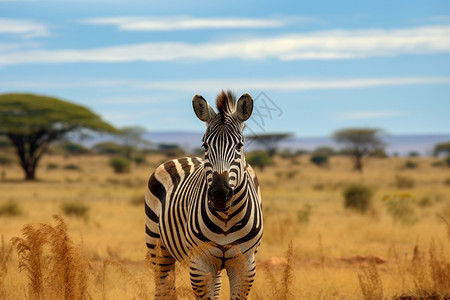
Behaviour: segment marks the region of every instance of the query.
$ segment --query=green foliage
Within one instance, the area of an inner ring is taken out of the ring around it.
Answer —
[[[409,160],[407,160],[404,165],[405,168],[408,169],[414,169],[418,167],[418,164],[416,162]]]
[[[179,145],[175,144],[159,144],[158,147],[159,152],[164,154],[169,158],[174,158],[179,157],[185,155],[185,151],[182,149],[181,149]]]
[[[147,160],[145,156],[143,155],[137,155],[133,157],[133,161],[137,164],[135,165],[141,165],[147,163]]]
[[[118,154],[122,154],[125,152],[123,146],[111,141],[106,141],[108,142],[102,142],[97,144],[93,146],[93,148],[97,153],[102,154],[114,154],[114,155]]]
[[[450,155],[448,155],[444,160],[446,166],[449,167],[450,167]]]
[[[450,155],[450,142],[446,142],[444,143],[436,144],[434,148],[434,155],[437,156],[441,154],[441,153],[445,153],[449,155]]]
[[[63,212],[66,216],[72,216],[80,218],[87,219],[90,208],[90,207],[82,203],[76,202],[66,202],[68,203],[64,203],[60,206]]]
[[[316,148],[313,152],[313,154],[329,156],[335,155],[336,153],[336,151],[331,147],[324,146]]]
[[[387,195],[383,197],[383,201],[384,201],[386,205],[387,211],[392,217],[395,222],[399,222],[405,225],[411,225],[415,224],[418,220],[415,212],[414,205],[414,201],[410,194],[406,193],[400,193],[402,194]]]
[[[56,163],[48,163],[47,166],[47,170],[54,170],[59,168],[59,165]]]
[[[309,223],[310,219],[311,211],[312,211],[312,207],[310,204],[306,203],[303,207],[303,208],[297,211],[297,221],[300,223]]]
[[[81,167],[77,166],[79,165],[73,164],[67,164],[63,166],[63,169],[68,170],[80,171],[82,170]]]
[[[248,153],[246,156],[246,161],[252,166],[260,168],[262,170],[267,166],[271,165],[274,163],[273,162],[267,151],[255,151]]]
[[[369,156],[376,151],[382,151],[385,145],[381,139],[380,135],[382,131],[378,129],[356,128],[351,128],[349,129],[345,129],[338,131],[333,134],[334,140],[338,143],[345,145],[345,148],[348,152],[352,156],[355,170],[362,171],[363,167],[363,158]]]
[[[24,171],[26,180],[34,180],[36,167],[40,158],[47,151],[48,147],[52,142],[63,139],[67,133],[80,129],[84,129],[101,132],[115,132],[114,127],[103,121],[100,117],[85,107],[51,97],[29,94],[2,94],[0,97],[0,135],[5,135],[15,147],[20,160],[20,164]]]
[[[18,216],[23,214],[22,210],[19,205],[15,202],[14,201],[10,201],[0,206],[0,216]]]
[[[130,162],[127,158],[123,157],[115,157],[110,159],[110,166],[114,169],[115,173],[125,173],[129,172],[130,168]]]
[[[14,159],[7,155],[1,154],[0,152],[0,165],[3,165],[4,166],[12,164],[14,161]]]
[[[65,152],[73,155],[80,154],[84,154],[89,153],[89,149],[80,144],[72,142],[65,142],[63,143],[62,143],[58,146]]]
[[[367,212],[371,208],[372,204],[372,197],[373,193],[370,188],[362,184],[355,183],[348,186],[343,190],[344,202],[344,207],[356,210],[362,213]]]
[[[395,186],[400,189],[405,189],[412,188],[415,186],[415,182],[414,179],[411,178],[406,176],[398,175],[395,178]]]
[[[310,158],[310,162],[318,166],[327,166],[329,162],[329,158],[328,155],[324,154],[312,154]]]

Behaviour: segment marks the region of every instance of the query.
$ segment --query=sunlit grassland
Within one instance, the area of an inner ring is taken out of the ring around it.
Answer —
[[[307,155],[293,159],[276,158],[273,166],[266,167],[263,171],[256,169],[262,189],[265,234],[257,256],[258,270],[251,298],[259,299],[363,299],[361,279],[365,276],[375,257],[383,261],[375,267],[380,281],[368,289],[375,290],[381,286],[384,299],[405,294],[416,294],[427,285],[432,291],[431,264],[426,264],[431,256],[430,248],[442,261],[442,266],[450,261],[450,239],[445,219],[450,221],[450,168],[431,166],[438,158],[408,158],[417,164],[416,168],[405,168],[406,158],[371,159],[367,162],[363,173],[353,171],[348,157],[332,157],[329,167],[323,168],[310,164]],[[12,237],[22,237],[22,227],[28,223],[38,227],[41,222],[56,226],[52,215],[61,215],[67,225],[67,233],[85,260],[89,262],[87,289],[93,299],[153,299],[153,276],[145,261],[143,193],[148,177],[157,165],[166,159],[162,156],[149,156],[147,165],[133,167],[130,173],[116,175],[108,165],[109,158],[105,156],[84,156],[66,157],[49,155],[44,158],[37,174],[39,180],[35,182],[23,182],[20,168],[13,166],[5,168],[6,181],[0,181],[0,206],[15,202],[20,208],[21,213],[13,216],[0,214],[0,234],[4,238],[3,253],[10,251]],[[18,257],[15,250],[8,257],[3,272],[0,254],[0,299],[26,299],[30,296],[27,273],[18,269]],[[364,214],[344,209],[342,191],[347,185],[354,182],[366,185],[373,190],[372,207]],[[398,196],[405,197],[412,216],[407,222],[400,216],[388,212],[388,202]],[[65,215],[64,204],[76,205],[81,204],[90,208],[82,215]],[[177,280],[179,286],[189,288],[188,270],[180,265]],[[414,186],[405,188],[398,185],[398,176],[411,180]],[[419,274],[414,268],[419,253],[423,259],[423,272]],[[221,299],[228,299],[227,281],[225,279]],[[189,289],[179,289],[179,295],[189,298]],[[80,170],[64,169],[69,164],[78,165]],[[293,250],[287,255],[291,241]],[[58,167],[46,168],[50,164]]]

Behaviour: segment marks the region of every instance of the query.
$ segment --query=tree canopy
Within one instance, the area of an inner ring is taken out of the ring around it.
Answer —
[[[268,134],[264,134],[252,135],[246,137],[250,140],[248,141],[254,141],[265,148],[269,155],[272,157],[276,152],[278,145],[279,142],[292,136],[292,134],[288,133],[272,133]]]
[[[442,153],[450,154],[450,142],[446,142],[444,143],[440,143],[435,145],[434,150],[434,155],[437,156],[441,154]]]
[[[338,143],[344,144],[345,148],[354,160],[354,168],[359,171],[363,171],[363,158],[367,157],[376,151],[384,148],[385,145],[381,139],[380,135],[382,131],[380,129],[354,128],[345,129],[335,132],[333,136],[335,141]]]
[[[51,97],[31,94],[2,94],[0,97],[0,134],[7,137],[15,148],[20,161],[20,163],[26,174],[26,179],[31,180],[35,178],[35,171],[38,161],[47,150],[50,143],[56,140],[60,140],[69,132],[85,129],[98,132],[116,132],[115,128],[103,120],[96,114],[87,108],[76,104]]]

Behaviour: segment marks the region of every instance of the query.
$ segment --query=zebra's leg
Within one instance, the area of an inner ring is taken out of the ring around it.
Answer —
[[[195,260],[191,260],[190,269],[190,273],[191,285],[195,295],[196,299],[219,299],[219,297],[221,286],[221,272],[210,262],[203,260],[197,259]]]
[[[164,246],[158,245],[154,248],[154,252],[150,247],[150,250],[151,261],[155,272],[154,276],[155,280],[155,299],[176,299],[175,286],[175,260]]]
[[[254,254],[252,254],[247,258],[245,260],[242,256],[237,258],[232,261],[226,266],[227,272],[230,282],[230,299],[247,299],[251,288],[253,283],[256,272]]]
[[[214,294],[214,299],[219,299],[222,284],[222,280],[221,271],[218,271],[214,278],[214,289],[213,296]]]

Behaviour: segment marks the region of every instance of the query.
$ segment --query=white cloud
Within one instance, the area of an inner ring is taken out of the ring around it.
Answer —
[[[98,88],[121,87],[133,90],[174,91],[197,93],[198,92],[207,93],[215,93],[223,89],[232,89],[238,91],[300,91],[323,90],[356,89],[389,86],[421,85],[440,84],[450,84],[450,77],[388,77],[386,78],[373,78],[317,79],[313,80],[307,79],[248,79],[244,78],[230,79],[203,79],[160,81],[128,80],[93,80],[64,82],[55,80],[49,81],[0,81],[0,89],[45,89]],[[144,97],[142,98],[128,99],[137,103],[151,100]],[[114,98],[107,101],[117,102],[126,101],[124,98]]]
[[[107,17],[86,19],[81,21],[83,23],[95,25],[113,25],[124,31],[158,31],[181,30],[207,29],[230,28],[256,28],[281,27],[285,25],[286,20],[276,19],[235,18],[196,18],[185,16],[161,17]]]
[[[295,34],[261,38],[249,38],[232,41],[196,43],[162,42],[146,43],[89,49],[9,51],[3,51],[0,55],[0,66],[34,63],[60,63],[95,62],[110,63],[142,61],[146,62],[163,61],[204,61],[228,59],[256,60],[261,59],[298,60],[358,59],[370,57],[393,56],[408,54],[425,54],[445,52],[450,52],[450,26],[440,26],[390,30],[343,30],[321,31],[304,34]]]
[[[344,119],[351,120],[357,120],[378,119],[398,117],[408,114],[406,112],[396,111],[361,111],[357,112],[351,112],[342,114],[342,118]]]
[[[12,34],[19,35],[24,38],[28,38],[43,37],[51,35],[50,34],[46,25],[32,20],[11,19],[5,18],[0,18],[0,34]]]

